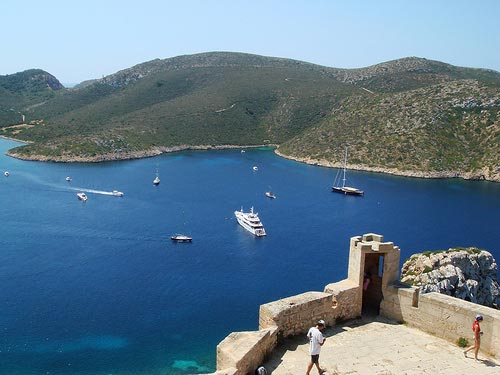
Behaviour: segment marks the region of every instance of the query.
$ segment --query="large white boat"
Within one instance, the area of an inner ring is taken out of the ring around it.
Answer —
[[[254,213],[252,206],[250,212],[244,213],[242,207],[240,211],[235,211],[234,213],[239,224],[248,231],[258,237],[266,235],[266,232],[261,221],[258,216],[258,213]]]
[[[88,198],[85,193],[81,192],[77,193],[77,195],[78,199],[84,201],[82,202],[86,202]]]

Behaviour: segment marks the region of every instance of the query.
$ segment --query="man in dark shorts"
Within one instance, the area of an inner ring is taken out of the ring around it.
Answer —
[[[310,346],[309,351],[311,356],[311,360],[308,365],[306,375],[310,375],[310,372],[314,364],[315,365],[320,375],[325,371],[320,368],[319,361],[319,356],[321,349],[321,347],[324,343],[326,339],[323,335],[321,331],[325,329],[325,323],[323,320],[319,320],[315,327],[311,327],[308,332],[307,336],[310,342]]]

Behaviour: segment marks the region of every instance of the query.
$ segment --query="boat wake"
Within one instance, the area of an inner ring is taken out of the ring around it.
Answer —
[[[114,195],[112,191],[106,191],[91,189],[85,188],[71,187],[70,190],[77,191],[81,191],[87,193],[97,194],[106,195]]]
[[[52,191],[75,191],[95,194],[108,195],[112,196],[113,195],[117,195],[112,191],[108,191],[93,189],[76,187],[72,186],[68,186],[67,181],[63,184],[61,183],[49,182],[34,174],[28,173],[21,171],[16,172],[16,176],[20,176],[45,187]]]

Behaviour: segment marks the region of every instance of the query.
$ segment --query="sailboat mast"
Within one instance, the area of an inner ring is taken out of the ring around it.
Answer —
[[[343,172],[343,182],[342,187],[345,187],[346,175],[346,171],[347,155],[347,148],[346,146],[345,152],[345,156]]]

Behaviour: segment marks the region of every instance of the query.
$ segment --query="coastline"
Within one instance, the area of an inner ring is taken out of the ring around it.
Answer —
[[[8,137],[3,135],[0,135],[0,138],[3,139],[14,141],[25,144],[29,144],[33,142],[27,141],[26,141],[18,139],[12,137]]]
[[[405,171],[393,168],[372,167],[356,164],[350,164],[348,169],[353,170],[372,172],[381,173],[414,178],[436,179],[459,178],[466,180],[474,180],[496,182],[500,182],[500,171],[493,176],[491,176],[487,170],[474,173],[470,172],[452,171],[430,172],[405,170]],[[291,156],[280,153],[278,147],[274,151],[276,155],[288,159],[307,164],[312,165],[331,168],[342,168],[343,164],[340,162],[335,163],[322,159],[304,158]]]
[[[155,147],[147,150],[143,150],[124,153],[110,153],[92,156],[58,156],[32,155],[29,157],[8,150],[5,154],[11,157],[28,161],[54,162],[67,163],[94,163],[138,159],[158,156],[162,154],[190,150],[215,150],[238,149],[245,149],[265,147],[273,148],[277,145],[269,144],[263,144],[261,145],[253,145],[249,146],[235,145],[183,145],[168,147]],[[27,142],[21,140],[0,136],[0,137],[26,144]]]
[[[27,157],[8,150],[5,154],[11,157],[23,160],[47,162],[76,163],[97,163],[101,162],[114,161],[138,159],[158,156],[162,154],[190,150],[216,150],[239,149],[247,149],[263,147],[274,148],[274,152],[277,156],[305,164],[330,168],[342,168],[342,162],[333,163],[324,159],[319,159],[296,157],[283,154],[279,150],[279,145],[273,144],[263,144],[261,145],[183,145],[168,147],[156,147],[146,150],[135,151],[126,153],[111,153],[92,156],[58,156],[58,157],[39,155],[34,155]],[[348,169],[388,174],[407,177],[431,179],[460,178],[466,180],[475,180],[495,182],[500,182],[500,171],[492,176],[487,169],[476,172],[448,171],[432,172],[405,170],[401,170],[393,168],[371,167],[358,164],[351,164]],[[0,136],[0,138],[11,140],[26,144],[31,143],[26,141],[4,136]]]

